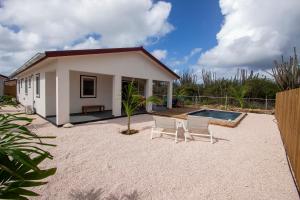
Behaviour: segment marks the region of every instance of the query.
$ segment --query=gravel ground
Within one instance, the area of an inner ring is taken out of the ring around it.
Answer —
[[[48,160],[43,165],[49,167],[57,166],[57,173],[49,179],[49,183],[36,189],[42,196],[36,199],[108,199],[112,200],[119,199],[128,199],[132,200],[141,199],[187,199],[268,199],[277,200],[299,199],[288,166],[277,126],[274,121],[274,116],[261,114],[249,114],[237,128],[229,128],[218,126],[210,126],[217,141],[213,145],[206,139],[196,137],[194,141],[184,142],[182,132],[180,138],[179,143],[175,144],[173,138],[169,136],[157,137],[150,141],[150,128],[153,123],[151,115],[139,115],[133,117],[133,127],[140,130],[140,133],[129,136],[118,134],[119,130],[124,128],[126,124],[126,118],[122,118],[86,124],[78,125],[69,129],[55,127],[39,117],[33,122],[41,135],[56,135],[58,137],[51,142],[58,144],[56,148],[49,149],[54,156],[54,160]]]

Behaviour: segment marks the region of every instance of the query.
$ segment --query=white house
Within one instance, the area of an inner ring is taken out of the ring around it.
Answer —
[[[0,96],[3,96],[4,94],[4,83],[7,79],[8,81],[8,77],[4,76],[5,75],[0,74]]]
[[[55,116],[55,125],[61,125],[70,122],[70,116],[75,113],[82,113],[82,106],[99,105],[104,106],[104,110],[110,110],[113,117],[121,116],[122,102],[122,83],[135,79],[139,84],[140,91],[146,98],[152,95],[154,81],[161,81],[167,84],[167,107],[172,108],[172,82],[180,77],[172,71],[148,52],[142,47],[134,47],[132,48],[94,49],[84,50],[48,51],[38,54],[28,61],[10,76],[17,79],[17,98],[20,103],[25,106],[32,106],[37,114],[45,118]],[[146,111],[152,112],[152,105],[146,105]]]

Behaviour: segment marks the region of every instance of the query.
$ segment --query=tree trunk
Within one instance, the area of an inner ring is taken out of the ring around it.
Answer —
[[[128,115],[128,125],[127,123],[128,127],[127,133],[130,134],[130,115]]]

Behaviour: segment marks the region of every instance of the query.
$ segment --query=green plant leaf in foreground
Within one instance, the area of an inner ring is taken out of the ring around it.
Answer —
[[[40,181],[56,173],[56,168],[40,169],[39,164],[43,162],[46,159],[52,159],[53,157],[50,153],[42,148],[44,146],[55,146],[55,145],[42,142],[42,139],[52,139],[56,137],[45,136],[41,137],[30,131],[27,127],[32,121],[32,119],[21,116],[18,114],[0,114],[0,199],[27,199],[31,196],[38,196],[40,195],[30,190],[34,187],[46,184],[48,182]],[[25,125],[19,125],[21,124],[27,124]]]

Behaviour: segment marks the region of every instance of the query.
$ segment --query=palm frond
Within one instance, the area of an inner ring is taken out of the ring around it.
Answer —
[[[54,174],[57,168],[41,169],[38,165],[44,160],[53,158],[49,152],[41,148],[41,146],[56,146],[52,144],[42,142],[42,139],[50,139],[55,137],[45,136],[47,137],[39,136],[31,131],[25,126],[32,122],[32,119],[16,114],[0,114],[0,199],[28,199],[27,196],[38,196],[38,194],[28,189],[24,189],[24,187],[33,187],[46,184],[46,182],[39,181]],[[24,124],[26,125],[19,125]]]

